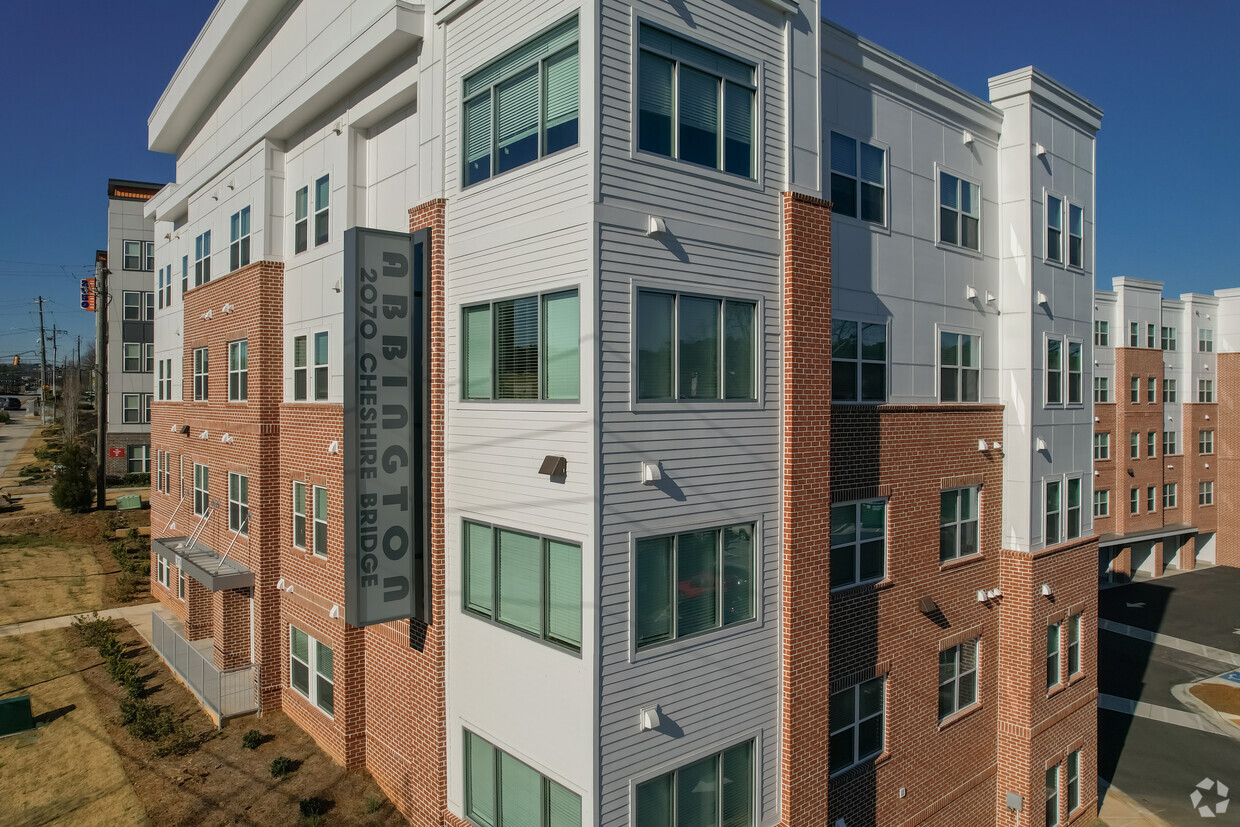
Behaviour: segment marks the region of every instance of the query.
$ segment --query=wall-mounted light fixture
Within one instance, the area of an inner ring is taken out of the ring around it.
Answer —
[[[190,426],[187,424],[180,426],[179,431],[182,435],[188,436],[190,432]]]
[[[1042,291],[1038,291],[1036,295],[1037,304],[1043,306],[1049,306],[1049,299],[1046,293]]]
[[[327,453],[330,455],[337,455],[340,453],[339,442],[334,440],[327,446]]]
[[[975,287],[969,284],[966,288],[966,300],[970,301],[974,300],[978,297],[978,293]]]
[[[967,146],[973,144],[974,140],[974,136],[970,131],[964,130],[962,134],[962,143]]]
[[[1035,152],[1038,157],[1045,157],[1047,153],[1047,149],[1042,143],[1038,142],[1039,143],[1035,143]]]
[[[1052,592],[1050,584],[1044,583],[1041,587],[1041,592],[1042,596],[1048,597],[1052,597]]]
[[[988,448],[988,442],[984,439],[979,439],[977,442],[977,447],[979,451],[986,451]]]
[[[918,607],[920,612],[927,616],[939,611],[939,607],[931,597],[925,596],[919,599]]]
[[[200,433],[199,437],[201,440],[205,440],[209,438],[209,430],[205,430]]]
[[[230,444],[234,441],[232,435],[226,432],[221,437],[221,442],[225,444]]]
[[[341,614],[340,608],[338,604],[333,604],[328,616],[333,619],[338,619]]]

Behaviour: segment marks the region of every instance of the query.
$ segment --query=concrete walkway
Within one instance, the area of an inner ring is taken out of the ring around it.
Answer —
[[[1240,654],[1182,639],[1154,632],[1142,628],[1102,618],[1099,622],[1100,630],[1116,633],[1157,645],[1220,662],[1240,669]]]
[[[0,477],[4,477],[11,464],[33,433],[42,426],[38,418],[25,416],[25,411],[12,411],[10,422],[0,426]]]
[[[0,637],[14,636],[67,627],[80,615],[89,615],[90,611],[76,614],[33,620],[0,626]],[[149,631],[150,625],[149,615],[151,611],[160,605],[157,601],[136,605],[100,610],[98,613],[100,618],[124,619],[136,628],[140,628],[145,618],[145,626]],[[144,636],[149,640],[149,632]]]
[[[1169,823],[1155,815],[1117,788],[1109,786],[1103,779],[1099,779],[1099,794],[1102,800],[1098,818],[1109,827],[1172,827]]]
[[[1230,735],[1214,722],[1202,715],[1140,701],[1100,693],[1098,697],[1098,708],[1157,721],[1209,733]]]

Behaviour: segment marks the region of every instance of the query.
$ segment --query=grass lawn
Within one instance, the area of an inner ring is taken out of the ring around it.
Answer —
[[[124,771],[121,760],[114,750],[106,726],[77,670],[77,660],[65,644],[64,631],[57,630],[0,639],[0,697],[30,694],[33,714],[47,723],[32,733],[19,734],[0,740],[0,801],[4,801],[4,824],[31,825],[52,822],[116,826],[148,824],[146,813]]]
[[[72,546],[53,538],[37,534],[0,536],[0,625],[95,610],[103,606],[104,574],[95,555],[90,550]]]

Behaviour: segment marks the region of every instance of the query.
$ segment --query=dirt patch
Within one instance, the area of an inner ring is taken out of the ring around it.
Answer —
[[[218,732],[192,695],[128,624],[116,623],[117,634],[142,675],[147,676],[148,700],[184,723],[197,748],[185,756],[157,756],[155,744],[133,739],[117,722],[123,691],[108,677],[95,650],[79,647],[73,630],[63,632],[74,649],[76,661],[132,785],[153,821],[169,825],[296,824],[301,820],[299,801],[314,797],[333,802],[323,821],[332,825],[406,825],[404,818],[383,797],[370,775],[364,771],[347,772],[320,751],[309,737],[280,712],[234,720]],[[282,756],[292,760],[296,768],[281,780],[271,777],[271,761]],[[262,743],[254,750],[242,748],[242,736],[252,728],[262,733]]]
[[[65,644],[63,631],[58,630],[0,639],[0,696],[30,695],[38,730],[0,740],[0,801],[4,802],[3,823],[21,825],[64,823],[122,825],[148,824],[146,814],[110,742],[105,725],[78,670],[77,659]]]
[[[1190,688],[1190,692],[1199,699],[1217,711],[1228,715],[1240,716],[1240,686],[1214,683],[1201,683]]]

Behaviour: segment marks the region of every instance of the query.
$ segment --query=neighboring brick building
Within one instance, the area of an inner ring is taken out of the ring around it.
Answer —
[[[1116,277],[1113,291],[1098,291],[1095,297],[1094,455],[1095,485],[1093,508],[1100,549],[1100,572],[1104,581],[1124,581],[1135,576],[1160,576],[1171,570],[1192,570],[1200,563],[1240,565],[1235,539],[1240,526],[1233,517],[1240,493],[1231,485],[1240,451],[1240,433],[1236,432],[1237,352],[1240,347],[1240,289],[1217,290],[1214,295],[1186,294],[1177,299],[1163,299],[1161,282]]]
[[[408,819],[418,825],[1024,825],[1091,824],[1096,812],[1096,543],[1090,471],[1096,107],[1031,67],[992,79],[984,102],[825,20],[812,0],[508,0],[451,0],[431,6],[368,0],[326,6],[277,0],[227,0],[219,5],[150,117],[150,148],[177,155],[177,180],[149,202],[163,299],[156,313],[153,521],[157,645],[218,714],[282,709],[341,764],[367,768]],[[345,232],[354,227],[429,234],[426,450],[429,622],[407,619],[353,627],[345,588],[360,539],[344,531],[357,483],[345,471],[364,444],[344,427],[367,393],[349,385],[356,346]]]
[[[109,178],[107,248],[96,255],[97,286],[101,283],[99,269],[108,268],[108,298],[96,301],[96,312],[107,312],[108,338],[106,342],[96,341],[97,358],[105,359],[108,373],[108,392],[101,409],[106,419],[106,475],[119,477],[129,473],[150,472],[150,422],[154,383],[154,325],[156,294],[154,289],[154,221],[143,214],[145,203],[161,189],[161,184]]]

